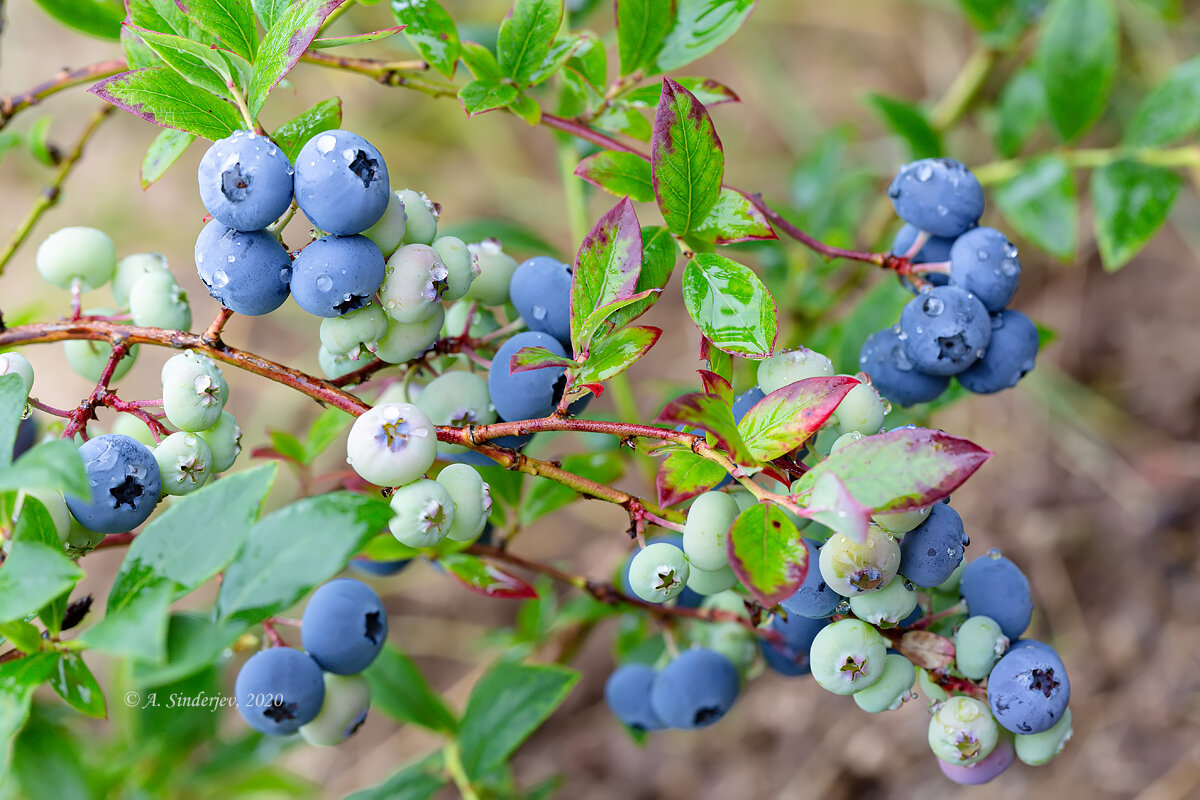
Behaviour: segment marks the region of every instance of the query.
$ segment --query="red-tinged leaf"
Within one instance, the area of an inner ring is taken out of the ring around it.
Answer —
[[[183,79],[179,74],[165,67],[151,67],[118,74],[94,84],[87,91],[106,101],[153,124],[182,131],[213,140],[221,139],[243,125],[238,112],[232,105]]]
[[[570,321],[572,344],[576,355],[585,352],[589,343],[583,339],[585,322],[595,309],[630,297],[635,294],[642,263],[642,244],[641,227],[631,201],[626,196],[603,216],[583,240],[574,265],[571,293],[571,310]]]
[[[268,94],[290,71],[309,47],[329,15],[345,2],[345,0],[294,0],[273,23],[260,42],[253,66],[253,72],[247,94],[249,107],[252,114],[257,116]]]
[[[795,592],[803,582],[809,568],[807,548],[795,526],[779,507],[772,503],[756,503],[740,513],[730,530],[727,542],[730,564],[737,577],[765,607],[772,607]]]
[[[861,503],[876,512],[905,511],[928,505],[946,497],[980,467],[993,453],[965,439],[935,430],[919,428],[899,428],[885,433],[862,438],[840,449],[805,473],[795,488],[806,502],[821,476],[828,473],[837,475],[852,495]]]
[[[662,290],[657,288],[652,288],[599,307],[593,310],[584,321],[581,327],[580,341],[590,344],[598,336],[608,336],[617,327],[615,319],[619,312],[629,307],[643,302],[652,296],[660,294]]]
[[[871,510],[856,499],[849,491],[841,480],[834,473],[825,473],[817,481],[807,501],[804,516],[847,536],[853,540],[862,543],[866,541],[871,519]]]
[[[580,387],[585,389],[598,398],[602,396],[604,392],[604,388],[602,384],[596,383],[585,383],[580,385]]]
[[[524,347],[510,357],[510,373],[515,373],[553,367],[568,368],[578,366],[578,362],[556,354],[544,347],[538,346]]]
[[[656,112],[651,142],[651,167],[653,187],[663,217],[672,233],[683,235],[695,230],[707,216],[718,200],[724,171],[724,155],[721,143],[706,109],[691,93],[670,78],[664,78],[660,100]]]
[[[702,239],[720,244],[727,244],[750,241],[778,239],[777,235],[766,218],[743,193],[731,188],[722,188],[716,203],[695,229],[693,234]]]
[[[660,505],[665,507],[677,504],[715,488],[727,475],[726,471],[713,462],[686,450],[679,450],[671,453],[660,465],[656,477],[657,496]]]
[[[931,670],[935,670],[949,666],[955,658],[955,648],[950,640],[928,631],[910,631],[903,634],[898,641],[893,641],[892,646],[916,666]]]
[[[658,226],[651,226],[642,228],[642,265],[636,287],[638,293],[651,289],[664,289],[670,280],[678,250],[672,237],[665,228]],[[615,328],[621,328],[636,320],[661,298],[661,293],[651,293],[646,299],[615,312],[609,319]]]
[[[732,383],[733,362],[730,354],[712,344],[708,338],[702,335],[699,358],[703,361],[707,362],[709,370],[723,377],[727,382]]]
[[[860,384],[856,378],[846,376],[808,378],[783,387],[766,396],[749,410],[738,425],[738,430],[752,455],[762,461],[770,461],[803,445],[827,420],[847,393]]]
[[[708,108],[724,103],[733,102],[740,102],[739,96],[729,87],[713,79],[700,77],[680,77],[675,80]],[[633,107],[642,108],[655,107],[661,99],[661,85],[650,85],[635,90],[624,96],[624,101]]]
[[[591,155],[581,161],[574,170],[574,174],[586,181],[617,196],[627,196],[638,202],[650,202],[655,198],[652,183],[650,165],[642,156],[630,153],[613,151],[602,151]]]
[[[530,584],[495,565],[480,558],[466,553],[458,553],[439,558],[437,563],[441,564],[451,574],[472,591],[491,597],[515,599],[536,599],[539,595]]]
[[[722,448],[739,464],[753,465],[757,463],[742,440],[735,423],[730,405],[717,396],[700,393],[689,393],[672,400],[657,417],[655,421],[700,428],[713,434]]]
[[[398,26],[381,29],[365,33],[342,37],[329,37],[317,38],[312,41],[311,47],[315,49],[331,48],[349,45],[371,43],[394,35],[405,29],[405,25]]]
[[[704,393],[717,396],[732,406],[734,398],[732,387],[727,378],[710,370],[701,369],[697,371],[701,378],[702,389]]]
[[[586,361],[575,373],[574,382],[579,385],[599,382],[610,379],[623,372],[648,352],[660,338],[663,330],[652,326],[632,326],[618,331],[601,339],[594,344]]]

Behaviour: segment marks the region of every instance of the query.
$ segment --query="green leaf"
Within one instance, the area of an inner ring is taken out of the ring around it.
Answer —
[[[120,608],[145,586],[165,579],[186,593],[206,582],[227,566],[239,552],[248,538],[277,472],[276,464],[265,464],[252,469],[228,475],[176,500],[154,518],[132,542],[115,580],[108,599],[109,611]]]
[[[575,261],[571,286],[570,326],[573,351],[578,358],[586,351],[591,340],[583,337],[585,321],[593,310],[634,295],[642,263],[641,227],[630,200],[626,197],[601,217],[582,242]]]
[[[671,3],[658,0],[616,0],[616,16],[618,48],[622,76],[627,76],[653,63],[673,22]]]
[[[592,122],[595,128],[611,133],[626,135],[640,141],[650,141],[653,131],[650,123],[640,111],[621,101],[616,101]]]
[[[119,38],[122,21],[125,17],[125,10],[120,0],[34,0],[39,7],[58,22],[79,32],[105,39],[115,40]]]
[[[525,581],[483,559],[467,553],[455,553],[439,557],[438,563],[470,590],[488,597],[512,599],[529,599],[538,597],[536,590]]]
[[[232,79],[233,71],[222,51],[179,36],[151,31],[133,26],[126,27],[141,39],[158,57],[168,67],[184,79],[202,89],[231,100],[228,84]]]
[[[773,351],[777,330],[775,303],[769,292],[751,269],[730,259],[712,253],[699,253],[689,261],[684,271],[682,283],[684,301],[689,313],[702,334],[715,346],[731,354],[746,357],[765,357]]]
[[[122,73],[93,85],[88,91],[120,108],[159,126],[173,128],[212,140],[223,138],[243,126],[241,117],[232,105],[186,81],[170,68],[154,67]]]
[[[692,62],[709,53],[737,32],[753,10],[755,0],[677,0],[676,20],[664,41],[653,67],[653,72],[668,72]]]
[[[28,149],[35,159],[44,165],[54,167],[56,160],[56,154],[52,153],[49,141],[49,128],[52,120],[48,115],[38,119],[34,122],[26,136]]]
[[[58,709],[48,710],[45,705],[32,705],[30,718],[14,742],[12,763],[11,780],[4,782],[2,789],[9,790],[19,787],[18,796],[24,798],[55,798],[59,800],[95,800],[102,796],[97,787],[94,773],[90,776],[84,769],[80,755],[81,746],[94,746],[94,739],[72,735],[72,730],[48,721]],[[0,792],[5,798],[13,796],[9,791]],[[0,763],[0,771],[5,771],[5,765]],[[89,776],[93,779],[89,787]]]
[[[600,151],[582,160],[574,171],[575,175],[592,184],[619,197],[625,195],[638,202],[651,202],[655,197],[652,183],[650,164],[637,154],[613,151]]]
[[[1162,83],[1145,96],[1130,120],[1125,132],[1124,144],[1134,147],[1154,147],[1166,145],[1193,135],[1200,129],[1200,56],[1176,66]]]
[[[293,435],[284,431],[271,430],[269,434],[271,441],[271,447],[276,455],[296,464],[302,464],[305,456],[305,450],[303,444]]]
[[[713,434],[722,448],[738,463],[747,464],[756,463],[741,438],[729,403],[717,395],[696,392],[683,395],[670,401],[657,417],[655,421],[692,428],[699,428]]]
[[[695,96],[706,108],[729,102],[740,102],[740,98],[732,89],[713,79],[701,77],[679,77],[674,80]],[[661,97],[662,84],[654,84],[638,88],[624,96],[624,102],[635,108],[648,108],[657,106]]]
[[[723,178],[724,155],[721,143],[706,110],[695,97],[669,78],[664,78],[661,100],[656,112],[653,132],[651,161],[653,185],[663,217],[672,233],[683,235],[697,227],[717,202]]]
[[[269,28],[260,45],[254,61],[254,69],[248,92],[248,102],[251,113],[256,117],[262,107],[268,94],[294,66],[320,30],[327,16],[343,4],[344,0],[294,0]]]
[[[620,329],[611,334],[607,334],[592,342],[590,353],[584,365],[575,371],[574,384],[579,385],[594,384],[608,380],[623,372],[631,366],[651,349],[663,333],[660,328],[649,326],[634,326]]]
[[[874,512],[911,510],[944,499],[994,454],[966,440],[940,431],[921,428],[900,428],[852,442],[809,469],[792,489],[797,494],[810,495],[822,475],[829,473],[836,475],[855,498]]]
[[[7,642],[25,654],[32,654],[41,650],[46,641],[42,638],[41,631],[31,623],[23,620],[16,620],[0,624],[0,634]]]
[[[849,391],[860,384],[856,379],[848,376],[810,378],[795,382],[772,392],[747,411],[737,427],[750,453],[760,461],[770,461],[792,451],[804,444],[826,421]]]
[[[212,620],[209,615],[188,612],[170,614],[166,634],[166,659],[160,666],[146,661],[135,661],[132,666],[132,684],[140,689],[157,687],[184,679],[222,661],[222,655],[248,629],[245,624],[230,622],[223,623]]]
[[[731,527],[727,540],[730,564],[735,574],[756,599],[769,609],[795,592],[804,579],[807,571],[811,566],[808,562],[808,551],[795,525],[779,507],[772,503],[756,503],[740,513]]]
[[[425,60],[435,69],[447,77],[453,77],[461,49],[458,31],[450,15],[434,0],[392,0],[391,9],[396,20],[406,26],[405,35]]]
[[[463,41],[461,45],[461,58],[476,79],[498,83],[505,77],[504,73],[492,52],[486,47],[475,42]]]
[[[958,0],[958,4],[967,19],[980,33],[983,41],[1002,51],[1010,48],[1013,42],[1026,26],[1033,16],[1030,10],[1035,4],[1008,0]]]
[[[807,499],[806,516],[811,519],[831,529],[844,534],[859,543],[865,543],[868,536],[871,519],[871,510],[852,495],[838,476],[832,472],[827,472],[817,479]]]
[[[311,45],[312,49],[328,49],[347,46],[366,44],[382,40],[398,34],[405,26],[396,26],[363,33],[339,37],[322,37],[314,39]]]
[[[571,359],[557,354],[544,347],[538,346],[523,347],[510,357],[509,366],[511,372],[515,373],[537,369],[557,367],[573,367],[579,363]]]
[[[80,642],[89,648],[158,664],[165,662],[170,604],[174,595],[174,585],[163,579],[151,583],[141,585],[137,592],[117,606],[110,605],[103,619],[80,637]]]
[[[519,85],[528,85],[529,80],[543,62],[559,29],[563,14],[563,0],[515,0],[510,12],[500,24],[497,42],[497,53],[499,64],[505,75],[513,79]]]
[[[62,439],[40,444],[24,454],[10,466],[0,470],[0,492],[21,489],[49,489],[82,498],[90,498],[91,491],[82,460],[75,445]]]
[[[656,477],[657,496],[659,504],[665,507],[680,503],[714,488],[727,476],[727,472],[719,465],[688,450],[679,450],[669,454],[660,465]]]
[[[403,768],[382,783],[347,796],[344,800],[428,800],[446,784],[447,780],[443,766],[441,751]]]
[[[265,517],[254,526],[243,550],[225,571],[217,603],[217,619],[256,622],[295,603],[313,587],[333,577],[376,533],[384,528],[391,516],[390,507],[379,500],[346,492],[335,492],[300,500]]]
[[[573,34],[557,36],[553,41],[549,50],[543,60],[529,76],[526,85],[531,86],[536,86],[546,81],[561,70],[583,41],[580,37]]]
[[[1078,212],[1075,182],[1071,169],[1063,160],[1055,156],[1047,156],[1029,163],[1023,171],[1007,182],[995,188],[993,198],[996,204],[1016,231],[1040,248],[1061,260],[1068,261],[1074,257],[1078,224]]]
[[[1045,87],[1050,118],[1061,138],[1069,142],[1083,133],[1096,121],[1107,106],[1117,67],[1119,46],[1117,10],[1112,0],[1055,0],[1047,11],[1033,60]]]
[[[588,343],[588,349],[590,353],[591,345],[596,338],[609,335],[616,329],[616,325],[608,319],[627,308],[641,303],[652,295],[662,291],[657,289],[651,289],[601,306],[592,310],[583,323],[580,330],[580,340]]]
[[[531,481],[531,488],[519,511],[520,524],[524,526],[577,500],[581,496],[575,490],[549,479],[537,477]],[[563,459],[562,467],[573,473],[604,484],[611,484],[623,474],[624,464],[617,452],[609,450],[593,453],[585,453],[569,455]]]
[[[0,665],[0,775],[7,775],[12,755],[13,739],[29,718],[31,701],[35,689],[50,678],[60,657],[59,653],[39,653]]]
[[[995,110],[994,138],[997,148],[1004,157],[1012,157],[1018,154],[1037,126],[1047,115],[1045,91],[1041,79],[1035,70],[1027,67],[1014,75],[1000,95]]]
[[[917,106],[898,99],[875,93],[867,95],[867,101],[876,112],[885,125],[895,134],[906,141],[912,159],[940,157],[944,151],[940,135],[931,125],[925,112]]]
[[[477,778],[505,762],[513,751],[560,705],[579,678],[579,672],[564,667],[547,665],[534,666],[502,661],[492,666],[473,689],[459,729],[458,740],[463,765],[468,775]]]
[[[635,293],[641,294],[652,289],[665,289],[672,275],[675,259],[678,251],[670,234],[665,228],[657,226],[642,227],[642,264]],[[614,328],[622,328],[649,310],[660,298],[661,292],[649,294],[645,299],[612,314],[608,319]]]
[[[264,29],[270,29],[278,18],[285,12],[292,0],[251,0],[254,11],[261,23]]]
[[[317,103],[304,112],[279,126],[271,135],[271,139],[279,146],[290,162],[294,162],[300,150],[307,141],[318,133],[340,127],[342,116],[342,103],[340,98],[335,97]]]
[[[517,88],[511,84],[501,83],[487,79],[471,81],[460,89],[458,96],[469,116],[471,116],[507,106],[517,99],[518,93]]]
[[[102,688],[80,654],[71,653],[63,656],[59,661],[56,669],[49,679],[50,685],[59,696],[72,707],[85,715],[102,719],[107,717],[107,708]]]
[[[150,30],[178,35],[205,44],[217,44],[217,39],[190,19],[174,0],[126,0],[125,5],[128,12],[127,22],[132,25]]]
[[[71,588],[83,577],[83,571],[57,547],[52,547],[29,535],[15,540],[0,572],[0,623],[22,619],[33,614]],[[22,513],[23,518],[30,511],[26,509]]]
[[[304,463],[311,464],[350,427],[354,420],[352,416],[340,409],[330,406],[321,412],[310,428],[304,445],[305,453]]]
[[[453,734],[457,727],[457,721],[436,692],[432,689],[422,673],[411,659],[389,644],[363,673],[370,683],[373,708],[402,723],[412,723],[440,733]]]
[[[218,38],[228,49],[250,61],[254,61],[258,42],[258,37],[253,9],[245,0],[176,0],[192,21]]]
[[[16,436],[26,404],[27,396],[22,378],[17,373],[0,374],[0,475],[8,468],[12,461]],[[18,485],[12,488],[22,488]]]
[[[147,151],[141,167],[141,187],[147,189],[164,175],[169,168],[180,158],[196,137],[192,134],[168,128],[160,132]]]
[[[518,92],[516,99],[510,103],[508,107],[511,112],[531,126],[537,125],[541,120],[541,108],[537,102],[528,95]]]
[[[693,235],[701,239],[719,244],[727,244],[750,241],[776,239],[777,235],[766,218],[743,193],[729,187],[722,187],[717,202],[693,231]]]
[[[1116,162],[1093,171],[1090,186],[1096,234],[1103,265],[1107,271],[1115,271],[1132,259],[1154,236],[1166,220],[1182,183],[1180,176],[1168,169],[1127,160]]]
[[[578,31],[579,42],[567,63],[568,68],[575,71],[594,89],[601,93],[605,89],[607,74],[607,58],[603,43],[597,35],[589,30]]]

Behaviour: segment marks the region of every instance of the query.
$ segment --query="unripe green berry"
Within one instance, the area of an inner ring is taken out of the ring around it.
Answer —
[[[887,645],[886,640],[870,625],[858,619],[846,618],[827,625],[818,632],[810,647],[810,665],[814,679],[824,688],[833,693],[843,695],[852,694],[870,686],[880,680],[884,670]]]
[[[111,285],[111,290],[118,307],[125,309],[129,308],[130,298],[133,287],[140,278],[147,274],[161,272],[168,272],[168,260],[161,252],[130,254],[119,261]]]
[[[332,353],[321,346],[318,351],[318,363],[324,375],[331,381],[358,369],[370,361],[357,353],[354,353],[360,357],[352,359],[350,355],[341,355]]]
[[[389,193],[388,204],[381,218],[362,234],[373,241],[377,245],[384,256],[388,258],[400,245],[406,232],[406,224],[404,204],[396,194],[396,192]]]
[[[436,238],[439,213],[437,206],[422,192],[406,188],[395,192],[402,204],[406,219],[406,228],[401,241],[406,244],[431,244]]]
[[[875,523],[885,530],[901,538],[906,533],[917,527],[929,516],[933,506],[926,506],[921,508],[908,511],[875,514],[872,518]]]
[[[401,247],[388,259],[383,282],[379,290],[380,301],[386,314],[393,320],[403,323],[414,323],[426,320],[433,315],[448,287],[448,269],[433,248],[424,244],[409,244]]]
[[[387,333],[389,322],[381,307],[372,303],[360,309],[338,317],[323,318],[320,325],[320,339],[323,347],[332,354],[347,355],[356,352],[363,345],[371,347]]]
[[[794,382],[812,377],[834,376],[834,369],[832,363],[826,356],[804,347],[798,349],[781,351],[759,362],[757,370],[757,383],[764,393],[769,394]]]
[[[376,406],[363,414],[355,421],[347,438],[347,461],[364,480],[379,486],[402,486],[417,480],[431,467],[436,455],[436,432],[432,423],[420,409],[412,405],[399,403],[390,403]]]
[[[80,376],[91,382],[99,381],[113,350],[112,345],[105,341],[79,340],[70,340],[63,343],[64,354],[70,367]],[[114,382],[123,377],[132,367],[136,360],[139,348],[135,345],[128,349],[127,353],[116,365],[111,378]],[[85,314],[101,316],[113,313],[110,308],[89,309]]]
[[[169,272],[151,272],[141,276],[131,289],[129,300],[129,308],[135,325],[185,331],[190,329],[192,322],[192,315],[187,296]]]
[[[15,374],[20,377],[26,399],[30,393],[34,380],[34,372],[31,364],[25,356],[17,352],[0,353],[0,375]]]
[[[451,464],[443,469],[437,476],[436,481],[444,487],[454,502],[455,511],[453,523],[446,535],[450,539],[456,541],[474,541],[482,532],[488,519],[492,505],[489,486],[474,467],[464,464]]]
[[[486,306],[501,306],[508,302],[511,278],[518,265],[517,261],[503,251],[499,240],[487,239],[482,242],[469,244],[468,248],[474,256],[481,272],[464,295],[464,299],[476,301]]]
[[[663,603],[677,596],[683,590],[689,577],[689,566],[683,551],[669,542],[653,542],[638,552],[631,561],[629,571],[629,585],[634,594],[645,601],[655,603]]]
[[[922,668],[917,668],[917,684],[930,702],[931,703],[938,703],[944,701],[950,697],[949,693],[942,687],[935,682],[928,671]]]
[[[877,391],[869,383],[861,382],[847,393],[839,404],[831,418],[843,433],[857,431],[867,435],[878,433],[882,427],[887,409]]]
[[[1057,722],[1047,730],[1034,734],[1018,734],[1013,738],[1017,757],[1024,763],[1033,766],[1041,766],[1047,764],[1061,752],[1073,734],[1070,708],[1068,708]]]
[[[860,440],[866,436],[862,433],[857,431],[851,431],[843,434],[834,441],[830,448],[830,454],[836,453],[853,442]]]
[[[82,291],[86,291],[97,288],[110,280],[116,271],[116,257],[114,244],[109,236],[102,231],[87,227],[67,227],[54,232],[42,242],[38,249],[35,260],[38,271],[47,282],[63,289],[70,289],[77,280]]]
[[[446,537],[453,526],[456,514],[455,504],[447,489],[440,483],[427,479],[420,479],[396,489],[389,504],[394,515],[389,522],[389,528],[396,539],[403,544],[416,548],[431,547]]]
[[[207,442],[197,434],[186,432],[176,432],[167,437],[153,449],[154,455],[159,466],[163,493],[169,495],[185,495],[202,487],[208,480],[212,473],[213,453]]]
[[[207,442],[212,452],[212,472],[215,474],[223,472],[232,467],[242,449],[241,445],[242,431],[233,415],[223,410],[216,425],[197,434]]]
[[[992,752],[999,740],[999,727],[986,704],[974,698],[963,696],[955,696],[944,701],[931,718],[928,733],[928,742],[935,756],[948,763],[965,766],[979,762]]]
[[[878,591],[855,595],[850,598],[850,607],[852,612],[861,619],[882,628],[894,627],[915,610],[918,602],[917,593],[907,581],[898,576],[894,578],[884,587]]]
[[[215,426],[228,399],[228,386],[218,366],[207,356],[190,350],[169,358],[162,368],[163,406],[168,420],[180,430],[195,432],[207,430]]]
[[[423,410],[434,424],[458,427],[474,424],[490,424],[497,421],[497,415],[491,399],[486,380],[477,374],[461,370],[450,370],[439,376],[425,386],[413,403]],[[460,453],[468,449],[463,446],[440,442],[437,449],[444,454]]]
[[[995,663],[1007,650],[1010,642],[997,622],[990,617],[982,615],[976,615],[964,620],[956,632],[954,638],[956,665],[959,671],[966,677],[973,680],[980,680],[987,677]]]
[[[125,435],[134,439],[152,450],[158,445],[153,435],[146,423],[131,414],[119,413],[115,418],[109,429],[110,433]]]
[[[701,569],[693,564],[689,567],[689,576],[685,586],[698,594],[706,596],[712,595],[729,590],[737,583],[736,575],[728,564],[714,571]]]
[[[334,746],[340,744],[353,735],[364,722],[369,709],[371,695],[368,681],[362,674],[342,675],[326,672],[323,677],[325,693],[320,711],[314,719],[299,728],[300,735],[308,744],[316,746]]]
[[[424,321],[412,323],[401,323],[390,319],[387,333],[376,342],[375,354],[381,360],[394,364],[404,363],[413,359],[422,354],[438,340],[444,317],[444,311],[441,305],[437,303],[431,316]]]
[[[499,324],[491,312],[468,300],[461,300],[449,306],[446,310],[442,331],[444,336],[455,337],[462,335],[465,331],[470,337],[477,338],[499,329]],[[475,306],[469,329],[467,329],[467,313]]]
[[[822,578],[833,591],[848,597],[878,590],[890,583],[897,573],[901,556],[899,545],[891,535],[872,525],[868,532],[866,540],[860,544],[842,533],[835,534],[822,546],[819,563]]]
[[[888,654],[885,659],[883,674],[877,683],[854,694],[853,698],[858,706],[869,713],[878,713],[899,708],[905,700],[912,697],[912,688],[916,679],[916,670],[908,658],[899,654]]]
[[[481,272],[475,256],[461,239],[451,236],[442,236],[433,241],[432,246],[448,270],[447,285],[448,287],[443,296],[443,300],[456,301],[463,297]]]
[[[728,565],[728,533],[738,514],[737,502],[728,494],[723,492],[707,492],[696,498],[689,510],[683,532],[683,548],[690,563],[703,570],[716,571]]]

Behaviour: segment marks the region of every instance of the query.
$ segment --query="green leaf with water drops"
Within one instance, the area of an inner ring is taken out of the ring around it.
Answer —
[[[803,582],[808,568],[808,550],[795,525],[778,506],[772,503],[755,503],[739,514],[729,532],[727,543],[730,565],[737,576],[755,598],[768,608],[773,607],[792,594]]]
[[[701,333],[715,346],[731,354],[753,358],[763,358],[772,353],[777,334],[776,306],[771,294],[753,271],[732,259],[710,253],[698,253],[689,261],[683,275],[682,286],[685,306]]]

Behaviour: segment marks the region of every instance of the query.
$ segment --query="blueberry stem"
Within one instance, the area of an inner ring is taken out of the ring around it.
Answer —
[[[479,800],[479,796],[472,785],[463,765],[457,741],[451,741],[443,747],[443,759],[447,774],[451,779],[463,800]]]

